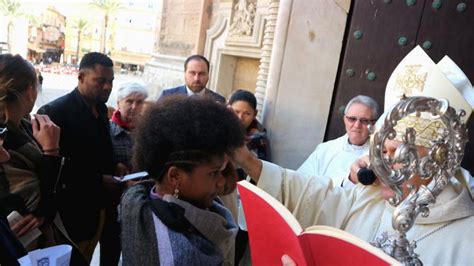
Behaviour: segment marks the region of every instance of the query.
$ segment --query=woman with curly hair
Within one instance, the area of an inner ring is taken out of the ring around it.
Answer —
[[[128,189],[123,195],[119,211],[122,229],[122,253],[124,265],[232,265],[234,261],[234,245],[237,228],[230,213],[222,204],[218,196],[227,194],[235,189],[236,173],[229,160],[229,154],[244,144],[244,133],[236,116],[224,106],[209,100],[195,97],[171,96],[160,101],[148,110],[135,129],[134,165],[136,170],[148,172],[153,181],[136,185]]]

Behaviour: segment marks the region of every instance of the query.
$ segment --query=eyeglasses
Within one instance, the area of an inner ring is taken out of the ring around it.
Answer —
[[[374,123],[376,121],[372,119],[359,118],[351,116],[345,116],[346,119],[351,123],[356,123],[354,122],[358,121],[362,124],[368,126],[366,125],[370,125]]]

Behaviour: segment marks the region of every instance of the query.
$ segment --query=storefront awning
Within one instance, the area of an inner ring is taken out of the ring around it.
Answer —
[[[30,50],[35,51],[37,53],[44,53],[47,51],[44,49],[42,49],[35,45],[31,43],[28,43],[27,49],[28,48]]]

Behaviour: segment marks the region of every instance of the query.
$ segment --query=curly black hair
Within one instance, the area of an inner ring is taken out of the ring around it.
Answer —
[[[168,168],[172,165],[179,167],[190,173],[199,163],[209,162],[217,156],[221,156],[232,151],[237,148],[244,145],[244,131],[237,117],[226,107],[209,99],[198,97],[188,97],[184,95],[172,95],[160,100],[147,110],[138,123],[134,133],[134,146],[133,159],[134,169],[138,171],[147,171],[152,178],[160,182]]]

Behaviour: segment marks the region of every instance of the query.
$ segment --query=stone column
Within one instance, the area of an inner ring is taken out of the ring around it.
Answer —
[[[274,26],[272,30],[272,37],[271,62],[267,74],[267,80],[265,80],[265,84],[263,110],[261,113],[263,124],[268,128],[272,127],[274,117],[272,113],[275,109],[274,104],[276,98],[280,75],[281,71],[285,45],[287,36],[288,24],[289,24],[291,7],[293,0],[284,0],[280,1],[275,1],[271,3],[278,2],[277,15],[274,22]],[[259,91],[259,87],[257,84],[257,94]],[[271,137],[271,130],[269,133],[269,137]]]
[[[350,4],[350,0],[314,0],[310,1],[300,0],[280,0],[269,69],[263,111],[263,122],[269,133],[272,152],[272,161],[289,168],[296,169],[324,138],[341,52],[348,11],[346,7]]]
[[[256,89],[257,106],[258,114],[258,118],[261,122],[264,114],[262,113],[264,102],[267,86],[267,82],[273,45],[277,20],[279,5],[280,0],[272,0],[269,4],[268,9],[268,13],[265,24],[265,29],[264,33],[260,64],[257,78]]]

